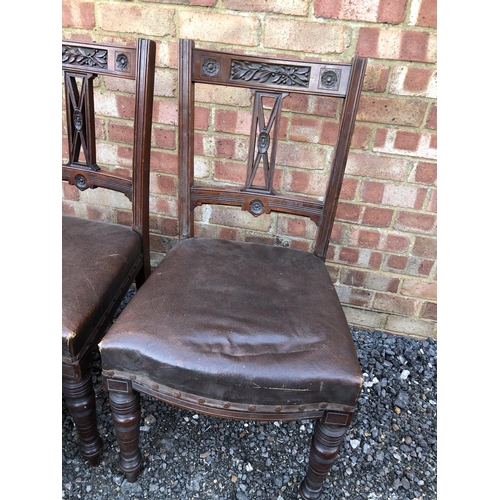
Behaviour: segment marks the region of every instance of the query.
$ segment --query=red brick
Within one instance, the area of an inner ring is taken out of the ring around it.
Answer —
[[[437,258],[437,240],[434,238],[429,238],[417,236],[413,245],[412,254],[416,256],[433,259]]]
[[[367,66],[366,72],[363,84],[363,91],[367,92],[382,93],[386,91],[390,73],[390,68],[389,66],[373,63]]]
[[[335,222],[333,226],[330,241],[333,243],[339,243],[344,240],[344,235],[346,231],[346,230],[345,226],[339,223]],[[328,260],[332,260],[331,256]],[[330,252],[331,248],[331,246],[329,250]]]
[[[419,26],[428,27],[437,27],[437,0],[422,0],[416,24]]]
[[[231,159],[235,157],[236,145],[234,138],[217,138],[215,142],[216,156],[224,158]]]
[[[436,216],[432,214],[408,212],[403,211],[398,214],[395,225],[395,229],[404,231],[432,233],[435,230]]]
[[[307,113],[309,108],[309,101],[310,97],[305,94],[291,94],[283,100],[282,107],[282,111],[291,111],[299,113]]]
[[[307,15],[308,7],[308,0],[288,0],[284,2],[281,0],[253,0],[250,2],[247,0],[222,0],[222,5],[227,9],[244,11],[249,12],[270,12],[283,14],[303,16]]]
[[[132,212],[129,210],[118,210],[117,209],[116,214],[117,223],[123,225],[127,226],[131,226],[133,221]]]
[[[168,129],[165,127],[153,127],[152,132],[152,147],[158,147],[168,149],[175,149],[176,145],[176,139],[177,135],[174,129]]]
[[[94,1],[77,0],[63,0],[62,7],[62,26],[66,27],[86,29],[95,29]]]
[[[121,95],[116,95],[116,103],[119,117],[124,118],[133,119],[135,111],[135,102],[134,97]]]
[[[434,282],[425,281],[414,279],[404,279],[401,289],[401,294],[407,296],[411,296],[417,298],[421,298],[435,300],[437,297],[437,284]]]
[[[211,10],[200,12],[196,11],[179,9],[177,13],[178,18],[177,25],[177,37],[211,42],[226,43],[229,41],[233,44],[245,46],[253,46],[257,44],[257,39],[256,34],[259,30],[260,23],[257,18],[240,15],[228,14],[212,11]]]
[[[346,174],[377,179],[389,180],[398,182],[402,182],[406,181],[411,165],[407,159],[390,157],[378,156],[351,152],[348,158],[346,170]]]
[[[356,228],[352,228],[350,236],[350,243],[354,246],[359,246],[363,248],[370,248],[377,249],[380,241],[380,233],[373,231],[360,229]]]
[[[433,103],[431,106],[426,123],[426,127],[430,129],[436,130],[437,128],[437,104]]]
[[[74,205],[64,201],[62,203],[62,214],[65,215],[74,216],[76,215]]]
[[[437,211],[437,190],[432,190],[428,205],[426,208],[427,211],[436,213]]]
[[[398,149],[416,152],[418,150],[421,134],[419,133],[407,131],[399,130],[396,133],[394,144],[394,148]]]
[[[358,41],[356,47],[356,55],[361,57],[365,57],[378,58],[379,29],[361,27],[359,30]]]
[[[437,304],[432,302],[425,302],[422,307],[421,314],[420,312],[420,317],[423,318],[432,320],[437,321]]]
[[[385,124],[409,126],[419,127],[423,122],[427,108],[427,103],[421,100],[401,98],[390,98],[362,95],[360,101],[357,117],[357,120]]]
[[[389,227],[391,223],[394,211],[390,209],[375,207],[366,207],[362,220],[362,224],[371,226],[382,227]]]
[[[428,53],[427,55],[429,40],[429,34],[425,32],[413,31],[402,31],[401,37],[400,58],[404,60],[426,62],[428,61]]]
[[[169,175],[165,175],[157,173],[150,176],[150,189],[152,193],[162,194],[174,196],[177,194],[177,181],[176,177]]]
[[[351,149],[363,149],[365,150],[369,148],[369,142],[370,144],[372,130],[370,126],[365,126],[360,124],[356,124],[353,135],[351,145]],[[326,142],[329,144],[333,144],[335,141],[330,142]]]
[[[314,102],[312,113],[316,115],[330,118],[335,117],[336,113],[339,108],[339,99],[330,97],[316,96],[313,102]]]
[[[357,249],[345,247],[341,247],[339,254],[338,261],[343,262],[349,264],[357,264],[359,257],[359,250]],[[355,286],[354,283],[353,286]]]
[[[151,153],[150,165],[151,171],[165,172],[166,173],[177,174],[178,170],[178,160],[177,155],[172,153],[168,153],[163,151],[152,150]]]
[[[422,260],[418,268],[418,273],[421,275],[425,276],[429,276],[435,263],[435,261],[431,260]]]
[[[176,4],[183,5],[197,6],[214,7],[217,1],[218,0],[143,0],[141,1],[155,3]],[[127,0],[125,1],[131,1]]]
[[[244,184],[246,180],[247,170],[247,165],[242,163],[215,161],[214,164],[214,179],[229,182],[240,184]]]
[[[361,208],[359,205],[350,203],[339,202],[337,208],[336,219],[340,221],[358,222],[360,218]]]
[[[375,135],[374,143],[374,147],[377,148],[382,148],[385,146],[387,139],[389,131],[388,129],[384,128],[377,128]]]
[[[388,234],[385,241],[384,250],[403,253],[408,251],[410,244],[410,239],[407,235]]]
[[[374,300],[373,307],[380,310],[408,316],[413,316],[417,309],[419,303],[418,300],[403,298],[388,294],[377,293]]]
[[[316,17],[335,18],[339,18],[340,9],[342,5],[342,0],[314,0],[314,14]]]
[[[209,124],[210,113],[210,109],[206,107],[196,106],[195,109],[194,128],[198,130],[208,130]]]
[[[386,185],[380,182],[364,181],[363,180],[361,188],[361,200],[365,202],[374,203],[380,203],[382,202],[385,186]]]
[[[368,264],[369,269],[376,270],[380,269],[382,262],[382,254],[379,252],[374,252],[372,251],[370,255],[369,261]]]
[[[294,116],[291,121],[290,139],[296,141],[317,143],[322,142],[323,124],[324,122],[315,118]]]
[[[387,267],[392,269],[404,271],[408,263],[408,257],[404,256],[396,255],[390,255],[387,260]]]
[[[312,242],[292,239],[290,242],[290,248],[303,251],[306,252],[311,252],[312,250]]]
[[[109,137],[110,141],[125,142],[133,145],[134,133],[133,125],[127,125],[122,123],[114,122],[110,122],[108,126]]]
[[[403,88],[405,91],[414,93],[423,92],[427,91],[429,84],[430,80],[434,73],[434,69],[428,69],[413,67],[409,67],[407,70],[406,76],[404,81]]]
[[[398,24],[404,21],[405,11],[408,0],[390,0],[392,1],[381,0],[379,3],[377,21],[381,23]]]
[[[306,235],[306,221],[302,218],[288,218],[287,221],[287,234],[292,236],[305,237]]]
[[[371,290],[395,293],[397,292],[399,285],[400,279],[378,273],[371,272],[352,269],[343,269],[341,272],[340,282],[349,286],[369,288]]]
[[[346,41],[347,27],[337,24],[303,21],[294,19],[272,18],[264,18],[264,30],[263,43],[264,47],[295,51],[307,53],[320,54],[339,54],[343,53],[346,47],[345,43]],[[238,43],[229,38],[225,32],[223,34],[225,42],[228,38],[234,43]]]
[[[73,185],[68,184],[67,182],[63,182],[62,184],[63,190],[63,195],[66,200],[78,201],[79,197],[79,192],[77,188]]]
[[[340,193],[340,198],[342,199],[346,199],[353,200],[355,197],[357,189],[358,182],[357,180],[344,177],[341,190]]]
[[[419,183],[431,185],[435,185],[437,180],[437,165],[434,163],[423,162],[419,162],[416,168],[415,175],[415,181]]]
[[[176,36],[176,24],[174,18],[175,10],[162,6],[155,5],[127,4],[123,2],[115,3],[96,4],[99,13],[98,18],[100,22],[100,28],[106,31],[124,33],[135,33],[147,36]]]

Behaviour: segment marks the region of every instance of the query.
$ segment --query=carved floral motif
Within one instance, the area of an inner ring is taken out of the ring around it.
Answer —
[[[281,65],[237,60],[231,60],[231,80],[255,81],[261,83],[273,83],[279,85],[309,87],[310,67]]]
[[[206,58],[208,59],[205,59],[202,65],[202,69],[204,74],[208,76],[215,76],[218,74],[220,69],[220,65],[215,59],[211,58]]]
[[[93,49],[81,47],[75,47],[66,45],[62,45],[62,64],[72,64],[77,65],[103,68],[107,68],[107,58],[108,54],[106,50],[98,49]]]
[[[121,53],[116,56],[116,66],[118,70],[124,71],[128,68],[129,62],[129,60],[126,54]]]

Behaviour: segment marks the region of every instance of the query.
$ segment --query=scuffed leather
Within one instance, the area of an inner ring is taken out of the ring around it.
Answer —
[[[359,394],[362,378],[354,345],[342,308],[324,263],[312,254],[292,249],[258,244],[199,238],[180,240],[133,298],[101,342],[102,366],[104,370],[120,371],[153,380],[159,384],[205,398],[248,404],[303,404],[325,402],[354,405]]]
[[[76,357],[81,349],[130,270],[136,263],[141,254],[141,237],[129,227],[67,216],[62,216],[62,340],[63,356]]]

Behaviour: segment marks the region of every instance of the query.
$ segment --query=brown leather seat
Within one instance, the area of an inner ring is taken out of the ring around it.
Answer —
[[[120,321],[121,328],[114,329],[105,337],[105,369],[111,366],[117,378],[122,371],[147,386],[150,380],[164,382],[166,394],[180,392],[183,402],[198,403],[202,397],[208,413],[211,407],[220,408],[219,401],[230,403],[230,407],[275,412],[276,407],[301,406],[307,410],[355,405],[360,388],[363,381],[352,339],[342,308],[323,262],[312,254],[287,248],[258,244],[199,238],[180,241],[158,267],[133,301],[122,313]]]
[[[99,463],[102,444],[97,428],[94,390],[89,371],[92,355],[130,286],[135,281],[139,288],[150,274],[149,231],[149,168],[154,76],[155,44],[147,40],[139,39],[135,48],[68,41],[62,41],[62,64],[65,86],[67,128],[69,160],[62,167],[62,179],[82,190],[104,188],[122,193],[131,200],[132,225],[126,226],[71,216],[62,216],[62,389],[68,409],[78,430],[82,454],[92,465]],[[111,78],[135,80],[135,100],[132,175],[119,174],[97,164],[93,81],[101,75]]]
[[[142,261],[142,244],[141,237],[129,227],[119,225],[67,216],[62,216],[62,325],[63,357],[69,361],[84,351],[87,344],[91,344],[101,318],[105,317],[112,298],[117,296],[122,297],[128,288],[123,289],[137,273]]]
[[[363,381],[352,337],[325,261],[353,129],[366,61],[355,57],[352,64],[278,60],[196,49],[191,41],[181,40],[179,46],[179,240],[120,315],[100,344],[104,385],[109,394],[116,434],[120,448],[120,467],[129,481],[136,481],[143,460],[139,447],[140,412],[138,391],[186,409],[220,417],[261,421],[317,419],[312,443],[308,471],[299,491],[304,499],[317,499],[352,418]],[[335,152],[324,201],[276,192],[273,182],[282,101],[292,92],[317,94],[344,99]],[[196,82],[251,88],[255,97],[250,136],[246,182],[244,186],[200,185],[194,178],[194,89]],[[239,207],[255,217],[277,211],[311,218],[318,226],[314,254],[286,247],[195,236],[194,209],[201,204],[220,204]]]

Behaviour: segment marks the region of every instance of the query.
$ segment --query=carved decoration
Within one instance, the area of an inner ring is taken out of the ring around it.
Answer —
[[[202,70],[204,74],[208,76],[213,77],[218,75],[220,70],[220,62],[213,58],[207,58],[203,61],[202,66]]]
[[[338,69],[331,69],[325,68],[321,70],[320,77],[320,88],[323,88],[331,90],[338,90],[340,85],[341,78],[341,74],[342,70]]]
[[[85,176],[81,174],[79,174],[75,176],[74,183],[77,188],[81,190],[85,190],[88,186],[88,184],[87,180]]]
[[[261,83],[272,83],[277,85],[309,87],[310,72],[311,68],[304,66],[296,66],[272,64],[239,60],[231,60],[231,80],[243,80],[247,82],[254,81]]]
[[[92,92],[92,81],[94,76],[90,75],[86,75],[79,77],[66,73],[65,80],[65,86],[67,105],[68,140],[70,165],[74,165],[85,166],[92,170],[97,171],[101,170],[96,163],[95,152],[94,115],[93,102],[89,97]],[[85,158],[85,163],[80,162],[80,154],[82,150]],[[77,79],[81,79],[81,87],[78,86]]]
[[[122,71],[126,71],[129,65],[129,59],[127,55],[123,53],[119,53],[116,57],[116,68]]]
[[[265,208],[263,203],[260,199],[255,199],[250,202],[249,207],[249,211],[254,215],[259,215],[263,213]]]
[[[108,52],[103,49],[95,49],[65,45],[62,45],[62,63],[71,64],[82,66],[96,67],[106,69],[107,65]]]
[[[289,93],[260,92],[256,91],[255,95],[251,134],[247,168],[247,177],[244,191],[258,191],[273,194],[274,192],[272,186],[279,122],[282,100]],[[265,186],[257,186],[253,184],[256,174],[262,161],[265,181]],[[263,98],[274,99],[274,104],[268,119],[266,120],[263,102]],[[254,215],[262,212],[255,211],[250,210]]]

